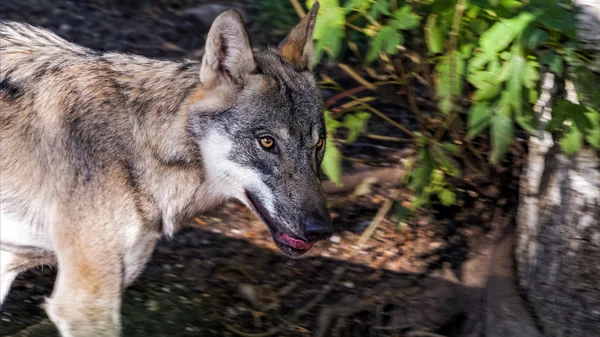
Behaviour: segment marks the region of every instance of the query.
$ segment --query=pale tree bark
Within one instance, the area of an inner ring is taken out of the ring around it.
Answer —
[[[545,337],[591,337],[600,335],[600,159],[598,151],[587,145],[573,157],[565,155],[549,133],[544,132],[541,139],[533,137],[529,140],[528,162],[521,179],[520,202],[517,219],[517,233],[515,249],[518,281],[539,329]],[[600,54],[600,0],[579,0],[582,11],[578,18],[580,27],[578,37],[587,50]],[[556,85],[552,74],[545,74],[544,85],[536,110],[542,115],[542,120],[548,119]],[[567,99],[577,102],[577,96],[571,83],[567,81],[565,87]]]
[[[578,28],[578,39],[585,49],[600,54],[600,0],[574,0],[573,2],[578,5],[581,10],[577,17],[579,23]]]

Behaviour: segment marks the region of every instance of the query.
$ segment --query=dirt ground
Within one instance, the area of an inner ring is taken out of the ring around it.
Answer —
[[[482,191],[472,191],[465,185],[465,203],[451,208],[435,207],[436,211],[419,213],[411,223],[400,223],[387,217],[356,257],[348,258],[361,234],[395,187],[393,182],[382,179],[360,192],[330,193],[330,209],[338,232],[329,240],[317,245],[308,257],[296,260],[285,257],[277,251],[266,228],[246,209],[233,201],[210,214],[199,216],[194,223],[171,239],[161,241],[143,274],[126,292],[123,308],[124,336],[236,336],[235,329],[248,333],[272,332],[276,336],[401,336],[408,331],[428,331],[455,337],[464,327],[469,303],[481,289],[463,281],[465,265],[477,255],[491,226],[499,195],[507,195],[509,200],[500,198],[501,206],[511,202],[510,195],[516,195],[516,182],[499,191],[492,186]],[[251,1],[221,2],[161,0],[36,1],[32,0],[2,0],[0,4],[0,19],[23,21],[47,27],[70,40],[94,49],[128,52],[161,58],[194,58],[201,54],[205,36],[213,16],[205,14],[231,5],[241,10],[249,23],[249,32],[254,45],[261,48],[278,40],[281,34],[266,34],[263,22],[257,19],[257,8]],[[54,330],[41,307],[44,297],[50,295],[56,270],[47,267],[23,273],[16,281],[0,313],[0,336],[52,336]],[[400,167],[399,160],[411,153],[400,144],[361,138],[356,143],[343,146],[344,155],[363,161],[372,158],[385,158],[377,165]],[[392,108],[383,105],[379,108],[395,120],[410,128],[414,127],[414,118],[397,105]],[[349,163],[346,168],[349,175],[369,176],[382,169]],[[395,130],[383,121],[373,117],[368,128],[380,134],[394,134]],[[342,83],[357,86],[339,72],[329,73]],[[305,305],[322,296],[322,300],[304,310]],[[327,72],[333,67],[325,65],[320,70]],[[325,99],[334,94],[324,90]],[[428,103],[424,98],[421,102],[425,110]],[[400,194],[409,199],[408,191]]]

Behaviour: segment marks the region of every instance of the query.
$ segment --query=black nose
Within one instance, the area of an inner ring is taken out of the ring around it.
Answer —
[[[331,236],[333,232],[332,227],[331,220],[327,217],[328,218],[321,217],[311,216],[306,219],[305,224],[305,228],[304,235],[306,240],[313,242],[326,239]]]

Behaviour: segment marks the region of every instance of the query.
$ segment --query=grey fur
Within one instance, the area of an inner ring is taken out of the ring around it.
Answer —
[[[171,235],[194,216],[229,198],[237,198],[249,206],[270,228],[275,238],[285,235],[292,241],[275,241],[287,255],[296,256],[304,253],[281,242],[314,241],[324,238],[330,225],[325,197],[318,175],[324,149],[315,147],[325,135],[321,96],[310,67],[311,35],[318,6],[317,2],[279,48],[253,54],[239,14],[228,10],[216,19],[207,40],[206,53],[202,61],[166,62],[130,55],[98,52],[69,43],[47,30],[15,22],[0,22],[0,177],[2,277],[1,302],[18,272],[41,263],[58,262],[59,273],[54,291],[46,306],[48,314],[64,336],[116,336],[120,334],[120,300],[123,289],[139,275],[161,235]],[[264,151],[258,140],[267,135],[275,139],[274,151]],[[325,230],[315,235],[306,228],[316,221]]]

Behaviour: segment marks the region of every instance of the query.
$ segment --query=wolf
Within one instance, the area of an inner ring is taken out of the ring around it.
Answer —
[[[322,98],[313,71],[313,32],[319,5],[316,1],[311,9],[278,46],[254,53],[241,16],[234,10],[225,11],[215,19],[209,31],[202,60],[165,61],[124,54],[95,51],[73,44],[42,28],[15,22],[0,22],[0,200],[1,304],[18,273],[41,264],[58,264],[58,275],[51,295],[43,306],[62,336],[120,336],[121,330],[120,314],[122,294],[143,270],[159,238],[172,236],[187,220],[229,199],[237,199],[247,206],[268,228],[281,252],[297,258],[332,233],[332,225],[319,175],[326,139]]]

